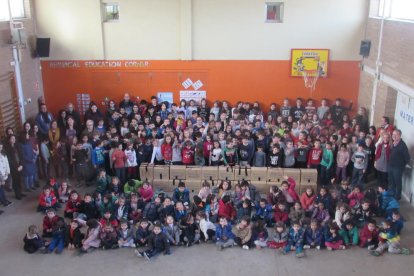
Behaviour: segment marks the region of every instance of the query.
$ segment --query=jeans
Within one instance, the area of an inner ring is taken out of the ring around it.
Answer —
[[[389,186],[389,190],[393,192],[393,196],[398,200],[402,199],[401,198],[402,186],[402,177],[404,169],[405,168],[396,168],[390,167],[389,170],[388,174]]]
[[[115,168],[115,173],[118,178],[119,178],[120,182],[121,183],[125,183],[125,169],[124,167],[122,168]]]
[[[321,185],[325,185],[325,186],[329,185],[331,177],[330,169],[331,171],[331,169],[324,166],[320,166],[320,175]]]
[[[336,170],[336,176],[338,181],[346,180],[346,167],[337,167]]]
[[[227,239],[229,240],[225,241],[220,240],[216,242],[216,244],[217,246],[230,247],[234,245],[235,241],[232,239]]]
[[[363,178],[364,174],[363,169],[358,169],[354,167],[352,173],[352,179],[351,183],[352,187],[355,187],[357,185],[363,188],[364,184],[363,182]]]
[[[303,245],[297,246],[293,245],[295,244],[289,243],[285,246],[284,252],[285,251],[286,253],[290,252],[292,247],[296,248],[295,249],[295,253],[298,254],[303,252]]]
[[[34,175],[30,175],[32,176],[25,176],[24,179],[24,184],[26,189],[29,189],[33,187],[34,185]]]
[[[49,252],[54,252],[52,251],[56,248],[58,253],[62,252],[64,248],[64,239],[62,238],[53,238],[50,243],[48,248]]]

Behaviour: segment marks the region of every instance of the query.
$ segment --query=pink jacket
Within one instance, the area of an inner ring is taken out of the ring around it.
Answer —
[[[344,152],[340,150],[337,153],[337,157],[336,159],[337,163],[337,167],[343,168],[347,166],[349,162],[350,156],[348,150]]]
[[[152,197],[154,194],[153,190],[151,186],[150,185],[148,189],[144,189],[143,187],[139,188],[139,193],[143,199],[145,203],[146,202],[150,202],[152,198]]]
[[[292,197],[294,201],[299,201],[299,197],[296,191],[295,190],[296,183],[294,179],[290,177],[289,177],[287,181],[288,181],[289,186],[287,191],[291,197]]]

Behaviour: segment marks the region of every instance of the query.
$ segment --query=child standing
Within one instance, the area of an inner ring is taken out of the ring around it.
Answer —
[[[347,144],[342,143],[336,157],[336,179],[339,181],[343,181],[347,179],[347,174],[346,174],[348,163],[349,165],[350,156],[349,152],[347,148]]]
[[[357,149],[357,150],[352,156],[353,167],[352,174],[352,178],[351,185],[353,186],[357,185],[363,187],[364,183],[363,184],[364,176],[364,175],[367,169],[368,164],[368,160],[367,155],[364,149],[364,145],[363,143],[359,143]]]
[[[162,233],[161,225],[157,223],[154,226],[152,233],[149,238],[148,242],[149,246],[149,249],[145,250],[146,251],[141,252],[136,249],[134,252],[137,257],[145,257],[148,261],[152,258],[159,254],[159,253],[164,252],[164,255],[169,255],[171,254],[170,250],[170,246],[166,236]]]
[[[320,165],[321,171],[320,169],[320,174],[321,184],[325,186],[330,184],[331,176],[331,170],[333,163],[333,159],[332,144],[331,142],[327,142],[324,149],[323,150],[322,159]]]

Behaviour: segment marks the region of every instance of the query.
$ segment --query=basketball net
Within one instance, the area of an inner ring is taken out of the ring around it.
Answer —
[[[312,92],[315,90],[317,81],[318,81],[319,75],[320,74],[319,70],[304,70],[303,69],[302,74],[304,81],[305,87],[310,89],[311,93]]]

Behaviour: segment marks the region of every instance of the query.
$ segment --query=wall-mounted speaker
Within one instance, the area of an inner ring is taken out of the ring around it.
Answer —
[[[36,38],[36,56],[39,57],[49,57],[50,47],[50,38]]]
[[[370,52],[371,44],[371,40],[363,40],[361,41],[360,50],[360,55],[362,55],[364,57],[368,57]]]

